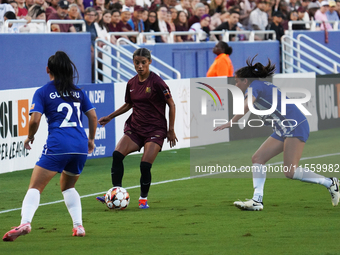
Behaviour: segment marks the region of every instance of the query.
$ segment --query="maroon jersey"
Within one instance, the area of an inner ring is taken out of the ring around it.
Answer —
[[[170,90],[163,80],[156,74],[151,71],[149,77],[144,82],[140,82],[137,75],[128,81],[126,89],[125,102],[131,104],[133,108],[133,112],[128,119],[125,124],[124,132],[129,131],[135,132],[142,136],[147,136],[151,133],[156,131],[161,136],[165,138],[167,133],[167,122],[165,116],[166,100],[171,98]]]

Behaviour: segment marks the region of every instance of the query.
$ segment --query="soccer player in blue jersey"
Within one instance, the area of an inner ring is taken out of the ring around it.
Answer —
[[[73,236],[85,236],[85,232],[82,221],[82,212],[80,196],[74,187],[84,166],[88,153],[92,152],[94,148],[94,140],[97,123],[97,118],[95,110],[85,93],[81,89],[74,85],[74,75],[78,76],[77,69],[66,53],[59,51],[52,56],[48,60],[47,72],[50,77],[50,82],[40,88],[35,92],[30,111],[31,119],[30,117],[28,136],[24,143],[25,149],[31,149],[30,144],[33,144],[35,135],[37,131],[43,114],[45,114],[48,124],[48,137],[40,158],[33,169],[29,188],[23,201],[21,215],[22,216],[20,225],[6,233],[3,238],[4,241],[14,241],[18,236],[30,233],[31,229],[31,221],[39,205],[40,199],[40,195],[48,183],[57,173],[61,173],[60,180],[60,186],[66,206],[70,214],[73,221]],[[89,125],[89,138],[87,138],[81,119],[83,112],[87,116]]]
[[[272,120],[274,133],[262,144],[252,157],[253,169],[253,184],[254,190],[253,199],[246,201],[238,201],[234,202],[235,206],[243,210],[248,210],[255,211],[263,209],[263,191],[266,178],[266,173],[264,165],[272,158],[282,152],[284,160],[284,169],[289,170],[284,172],[285,176],[289,178],[312,183],[320,184],[326,187],[331,194],[333,207],[338,205],[340,196],[339,191],[339,182],[337,178],[327,178],[307,169],[299,167],[298,166],[305,144],[309,136],[309,125],[306,118],[294,104],[287,104],[286,109],[286,115],[281,115],[281,93],[278,89],[277,94],[277,105],[276,109],[273,113],[261,117],[266,120]],[[273,88],[277,88],[271,82],[261,81],[258,79],[269,77],[275,72],[275,65],[271,64],[270,59],[266,67],[259,63],[253,64],[255,57],[251,60],[247,59],[247,65],[235,72],[236,86],[241,89],[245,96],[244,113],[249,111],[247,100],[248,94],[248,88],[252,88],[252,101],[255,109],[262,110],[271,109],[273,98]],[[245,115],[235,115],[231,121],[214,129],[215,131],[229,128],[231,122],[235,123]],[[285,126],[281,125],[284,120]]]

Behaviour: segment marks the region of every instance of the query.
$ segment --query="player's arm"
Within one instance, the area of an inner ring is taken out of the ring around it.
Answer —
[[[94,149],[95,145],[94,144],[95,135],[97,126],[97,117],[95,109],[88,110],[90,111],[85,112],[86,117],[87,115],[88,121],[89,130],[88,145],[88,153],[91,153]]]
[[[231,123],[235,123],[239,120],[249,111],[248,102],[247,103],[248,99],[247,97],[244,101],[244,114],[240,114],[236,115],[227,123],[223,125],[219,126],[214,129],[214,131],[222,130],[230,127]],[[253,95],[252,98],[252,103],[254,103],[256,99]]]
[[[29,122],[29,126],[28,135],[24,142],[24,147],[29,150],[31,149],[30,145],[28,144],[31,143],[31,145],[34,141],[34,136],[36,133],[39,127],[40,122],[42,114],[39,112],[33,112],[31,115],[30,121]]]
[[[176,141],[178,141],[174,130],[175,118],[175,114],[176,110],[174,101],[173,101],[172,97],[171,97],[167,99],[166,102],[169,107],[169,128],[167,134],[167,141],[170,142],[170,147],[174,147],[176,145]]]
[[[71,26],[69,29],[69,31],[74,33],[77,32],[74,26]]]
[[[123,114],[128,111],[132,108],[132,104],[126,103],[123,106],[118,109],[107,116],[100,118],[98,122],[99,124],[104,126],[114,118],[122,114]]]

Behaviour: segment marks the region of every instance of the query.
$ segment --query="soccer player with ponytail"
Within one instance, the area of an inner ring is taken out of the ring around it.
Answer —
[[[299,167],[299,162],[306,142],[309,136],[309,125],[307,119],[294,104],[286,104],[286,115],[282,115],[281,110],[281,92],[277,89],[277,106],[274,112],[265,116],[260,116],[265,120],[272,120],[274,133],[262,144],[252,157],[253,169],[253,184],[254,190],[253,199],[246,201],[238,201],[234,202],[235,206],[243,210],[248,210],[255,211],[263,209],[263,191],[266,178],[265,163],[283,151],[283,161],[284,169],[290,170],[283,173],[288,178],[305,182],[320,184],[326,187],[331,194],[333,206],[337,206],[340,198],[339,189],[339,182],[337,178],[328,178],[307,169]],[[244,109],[245,114],[249,111],[248,104],[248,96],[252,96],[252,102],[255,109],[262,110],[271,109],[273,102],[273,88],[278,88],[271,83],[266,81],[261,81],[260,78],[267,78],[274,74],[275,66],[271,64],[270,59],[265,67],[260,63],[253,63],[256,56],[252,59],[247,61],[247,65],[235,72],[236,86],[241,89],[245,96]],[[215,131],[229,128],[231,122],[235,123],[245,115],[235,115],[231,121],[214,129]],[[252,95],[248,95],[248,88],[252,88]],[[281,124],[283,120],[287,125]]]
[[[24,147],[29,150],[35,139],[35,135],[38,130],[42,115],[45,114],[48,124],[48,137],[40,158],[36,164],[33,170],[28,190],[22,204],[21,219],[20,225],[6,233],[3,238],[4,241],[13,241],[21,235],[27,234],[31,232],[31,223],[40,201],[40,195],[48,183],[57,173],[61,173],[60,180],[60,186],[66,206],[70,214],[73,221],[73,236],[85,236],[85,231],[82,221],[82,210],[80,197],[75,188],[76,183],[87,159],[87,154],[92,152],[94,148],[94,140],[97,123],[97,118],[95,110],[85,93],[78,87],[74,85],[74,78],[78,76],[77,69],[66,53],[59,51],[49,58],[46,70],[50,78],[50,82],[38,89],[34,94],[30,111],[30,116],[28,135],[24,143]],[[87,137],[81,121],[83,112],[87,116],[89,125],[89,137]]]
[[[165,138],[170,142],[170,147],[176,146],[177,137],[174,130],[175,116],[175,105],[168,87],[162,79],[156,74],[149,70],[149,66],[152,62],[150,50],[144,48],[138,48],[133,55],[133,61],[137,75],[128,81],[126,89],[125,100],[125,104],[121,107],[107,116],[100,118],[98,123],[104,126],[114,118],[126,112],[132,108],[132,113],[125,123],[124,134],[118,143],[112,156],[113,158],[111,171],[112,187],[121,187],[124,170],[123,159],[131,152],[138,151],[144,146],[144,152],[141,160],[140,167],[141,176],[140,181],[141,188],[140,189],[139,208],[144,209],[150,208],[147,201],[149,190],[151,183],[151,167],[158,153],[161,149]],[[169,125],[167,128],[167,122],[165,116],[165,110],[167,104],[169,108]],[[104,203],[106,199],[102,196],[96,199]]]

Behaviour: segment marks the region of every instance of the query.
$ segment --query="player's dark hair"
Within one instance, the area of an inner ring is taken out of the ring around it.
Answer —
[[[79,75],[76,67],[65,52],[61,51],[58,51],[48,59],[48,66],[50,73],[54,78],[54,84],[60,96],[65,100],[64,94],[68,94],[70,99],[72,96],[71,91],[77,91],[81,90],[74,85],[74,79],[77,79],[77,83],[79,79]],[[77,99],[73,98],[75,100]]]
[[[231,47],[225,42],[221,41],[219,42],[222,48],[224,53],[228,55],[231,55],[233,51],[232,47]]]
[[[265,78],[270,76],[273,75],[276,69],[275,64],[272,64],[269,58],[268,59],[268,64],[265,66],[258,62],[254,64],[253,63],[257,55],[255,55],[252,59],[248,58],[246,62],[247,66],[241,68],[236,71],[235,74],[238,78]]]
[[[140,48],[136,50],[133,54],[133,60],[136,56],[140,56],[145,57],[149,60],[151,60],[151,54],[150,50],[149,50],[145,48]]]

